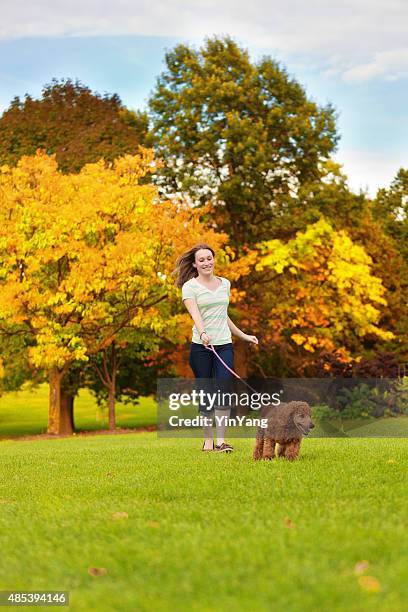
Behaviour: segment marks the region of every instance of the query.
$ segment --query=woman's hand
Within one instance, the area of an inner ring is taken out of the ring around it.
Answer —
[[[211,343],[211,337],[205,332],[203,332],[201,336],[201,339],[204,345],[207,346]]]
[[[258,341],[257,337],[253,335],[244,334],[243,338],[242,339],[246,341],[257,345],[259,344]]]

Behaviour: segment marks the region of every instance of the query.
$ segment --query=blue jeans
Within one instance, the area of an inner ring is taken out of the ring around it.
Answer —
[[[222,380],[222,390],[227,391],[232,387],[227,382],[233,380],[233,376],[217,358],[211,350],[206,348],[202,344],[191,343],[189,363],[194,374],[195,378]],[[221,345],[215,345],[214,349],[221,358],[230,368],[234,368],[234,351],[232,343]],[[208,414],[208,409],[200,404],[199,411]]]

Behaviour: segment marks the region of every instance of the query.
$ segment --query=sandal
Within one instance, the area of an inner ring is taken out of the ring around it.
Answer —
[[[224,442],[222,444],[218,445],[215,446],[214,451],[217,452],[231,452],[233,451],[233,447],[231,445]]]
[[[208,449],[205,448],[205,442],[203,443],[202,452],[213,452],[214,450],[214,442],[213,440],[213,444],[212,448]]]

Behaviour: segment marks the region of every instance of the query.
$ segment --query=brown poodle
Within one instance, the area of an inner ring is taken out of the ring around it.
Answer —
[[[261,411],[261,418],[268,418],[268,423],[267,428],[258,427],[256,441],[253,456],[254,460],[267,459],[271,459],[275,457],[275,444],[279,445],[277,453],[277,457],[284,457],[289,460],[293,460],[297,458],[299,453],[302,437],[308,435],[310,431],[314,426],[311,417],[311,410],[308,403],[301,401],[290,401],[292,402],[275,405],[264,406]]]

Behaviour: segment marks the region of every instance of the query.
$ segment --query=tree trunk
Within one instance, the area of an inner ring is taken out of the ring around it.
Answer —
[[[74,396],[66,392],[62,387],[61,393],[61,397],[62,413],[65,415],[72,433],[75,431],[74,418]]]
[[[47,432],[51,434],[71,434],[74,432],[73,409],[74,398],[62,389],[62,383],[65,372],[54,366],[51,371],[49,377],[49,408],[48,427]]]
[[[111,348],[111,353],[110,357],[111,365],[111,374],[109,378],[108,368],[106,368],[107,376],[109,382],[108,391],[108,400],[109,422],[109,430],[113,431],[116,425],[115,404],[116,381],[117,367],[117,358],[115,342],[113,342]]]
[[[113,380],[108,390],[108,400],[109,422],[109,430],[114,430],[116,425],[115,406],[115,377],[113,377]]]
[[[95,361],[94,366],[102,383],[108,391],[108,408],[109,430],[114,430],[116,426],[115,404],[116,388],[116,380],[120,358],[118,359],[115,342],[113,341],[110,347],[104,349],[102,357],[102,367],[98,367],[96,360]]]

